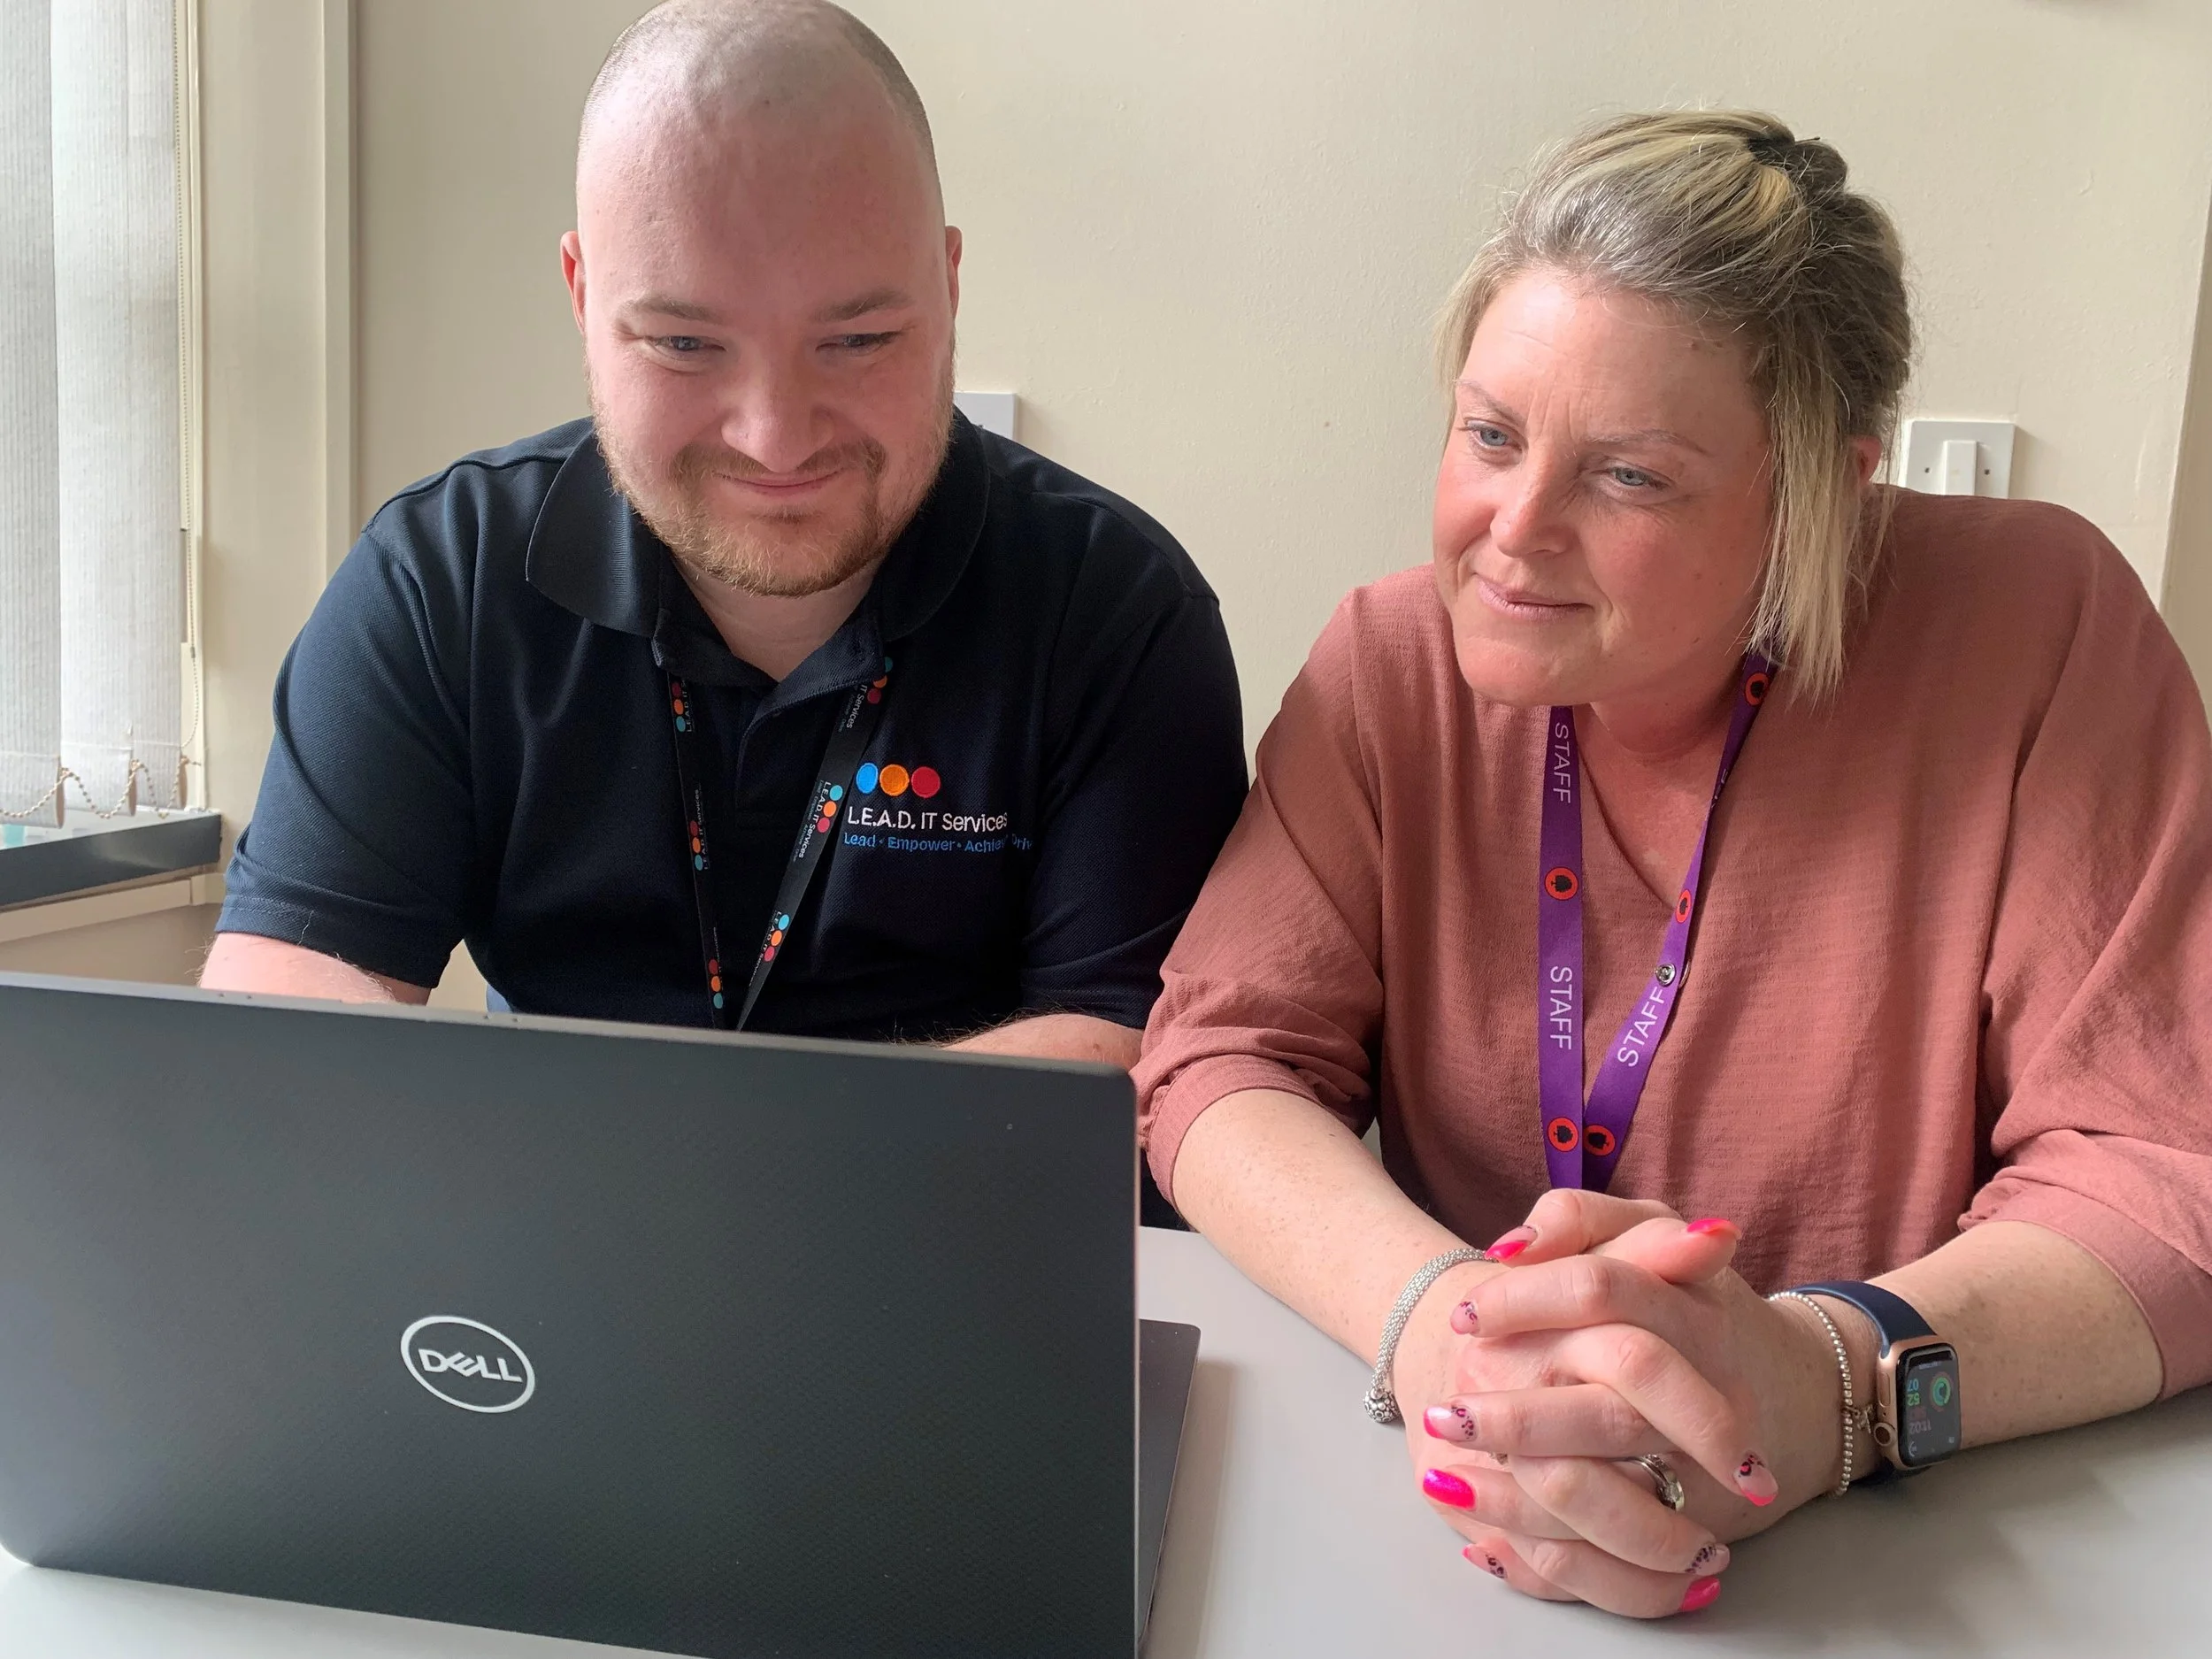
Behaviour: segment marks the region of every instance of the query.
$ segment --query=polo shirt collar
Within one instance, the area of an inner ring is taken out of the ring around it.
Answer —
[[[594,432],[587,422],[580,441],[558,470],[534,526],[526,557],[525,580],[544,596],[586,621],[653,641],[656,661],[673,673],[704,683],[767,686],[766,677],[729,652],[680,576],[666,547],[615,488]],[[840,631],[776,688],[772,702],[782,705],[879,674],[889,647],[923,628],[958,584],[979,537],[988,505],[990,476],[977,429],[956,411],[945,459],[924,503],[894,544],[864,601]]]

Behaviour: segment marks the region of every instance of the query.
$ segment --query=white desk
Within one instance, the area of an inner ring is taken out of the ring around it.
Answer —
[[[1254,1288],[1195,1237],[1144,1234],[1141,1302],[1147,1315],[1195,1323],[1205,1333],[1147,1659],[1359,1659],[1456,1655],[1598,1659],[1658,1653],[2125,1656],[2212,1653],[2212,1572],[2202,1543],[2212,1525],[2212,1390],[2086,1432],[1976,1454],[1914,1482],[1814,1506],[1767,1538],[1738,1548],[1718,1605],[1690,1618],[1649,1626],[1519,1598],[1462,1561],[1453,1538],[1417,1501],[1399,1439],[1361,1416],[1363,1369]],[[0,1569],[0,1659],[591,1659],[604,1647],[7,1566]]]

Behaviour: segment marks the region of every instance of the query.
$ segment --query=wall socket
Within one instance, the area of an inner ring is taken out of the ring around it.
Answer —
[[[956,391],[954,399],[956,408],[977,426],[1010,440],[1018,440],[1018,396],[1011,391]]]
[[[2016,428],[2013,422],[1913,419],[1905,423],[1902,470],[1897,482],[1922,493],[2008,497]]]

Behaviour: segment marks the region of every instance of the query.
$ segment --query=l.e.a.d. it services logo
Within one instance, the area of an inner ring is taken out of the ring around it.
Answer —
[[[461,1316],[428,1316],[410,1325],[401,1337],[401,1356],[410,1375],[432,1395],[454,1407],[481,1414],[500,1414],[516,1409],[534,1397],[536,1379],[531,1362],[518,1344],[489,1325]]]
[[[856,801],[848,801],[842,786],[828,785],[817,798],[811,826],[813,833],[826,835],[832,830],[841,812],[850,812],[857,807],[862,823],[887,824],[892,821],[879,815],[872,819],[864,804],[870,798],[895,799],[910,795],[923,801],[933,799],[942,788],[941,776],[927,765],[910,768],[896,763],[879,764],[870,761],[859,765],[851,784]],[[902,814],[901,819],[910,826],[910,816]],[[778,920],[778,927],[788,926],[787,920]],[[772,947],[782,942],[778,939],[770,941]]]
[[[926,764],[910,769],[895,762],[879,766],[869,762],[859,768],[854,780],[856,791],[864,797],[880,792],[885,797],[895,799],[910,792],[920,800],[933,799],[943,787],[940,774]]]

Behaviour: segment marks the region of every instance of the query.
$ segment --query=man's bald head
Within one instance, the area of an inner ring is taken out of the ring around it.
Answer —
[[[671,0],[636,22],[617,42],[594,87],[580,136],[576,228],[562,240],[563,264],[584,353],[599,447],[617,486],[667,545],[697,591],[796,599],[841,588],[877,564],[929,491],[949,440],[960,237],[946,222],[926,120],[912,86],[882,42],[845,12],[821,0]]]
[[[631,25],[616,41],[595,79],[584,107],[579,142],[580,179],[601,146],[621,132],[635,136],[670,126],[694,131],[748,115],[780,112],[800,115],[832,110],[856,96],[880,96],[917,142],[933,190],[937,184],[933,141],[923,101],[890,48],[859,19],[827,0],[666,0]]]

